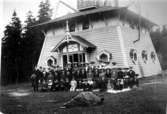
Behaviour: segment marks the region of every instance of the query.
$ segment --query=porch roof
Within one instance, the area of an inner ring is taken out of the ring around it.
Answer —
[[[71,35],[71,40],[70,38],[69,42],[77,42],[83,46],[83,47],[95,49],[97,47],[95,45],[88,41],[84,38],[78,35]],[[52,50],[51,52],[53,52],[58,51],[59,47],[60,47],[67,42],[67,40],[66,42],[64,37]]]

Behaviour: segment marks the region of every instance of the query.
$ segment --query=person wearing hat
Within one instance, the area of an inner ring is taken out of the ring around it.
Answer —
[[[94,88],[99,88],[99,69],[97,67],[94,71],[93,76],[94,74],[93,78],[94,84]]]
[[[136,76],[136,74],[132,67],[130,67],[128,72],[126,73],[129,75],[130,79],[129,80],[129,85],[131,89],[136,83],[136,86],[139,86],[139,84],[138,80]]]
[[[123,73],[121,68],[119,68],[118,71],[118,75],[116,79],[117,83],[117,88],[118,90],[122,90],[123,89],[124,81],[123,82],[124,73]]]

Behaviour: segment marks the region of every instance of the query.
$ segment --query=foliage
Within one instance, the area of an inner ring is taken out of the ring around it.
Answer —
[[[47,21],[51,19],[52,13],[52,8],[51,10],[49,0],[44,1],[46,2],[41,1],[39,7],[40,8],[38,13],[39,13],[38,17],[38,21],[39,23]]]
[[[21,68],[22,50],[22,43],[21,34],[22,30],[21,23],[20,19],[18,18],[16,13],[14,10],[12,18],[11,23],[6,26],[6,30],[4,31],[4,35],[5,35],[3,39],[2,46],[2,82],[4,79],[6,83],[18,82],[20,77],[21,77]]]
[[[6,30],[4,32],[4,36],[2,39],[2,81],[1,79],[3,85],[11,83],[18,82],[27,81],[33,69],[37,64],[38,60],[45,37],[44,33],[44,29],[37,26],[38,27],[31,27],[33,26],[51,19],[52,11],[50,7],[49,0],[47,0],[44,2],[42,1],[39,6],[39,11],[38,18],[33,16],[31,11],[28,12],[26,21],[25,22],[25,26],[22,28],[21,22],[17,15],[15,11],[13,12],[13,16],[10,23],[6,26]]]
[[[165,26],[164,26],[162,30],[158,29],[156,31],[152,31],[150,34],[151,37],[156,51],[158,54],[160,58],[159,57],[160,60],[160,64],[161,62],[162,69],[167,69],[167,52],[166,54],[167,50],[167,44],[166,46],[167,42],[167,30]]]

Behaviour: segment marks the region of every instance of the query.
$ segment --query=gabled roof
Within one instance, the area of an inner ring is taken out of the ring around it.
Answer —
[[[78,17],[87,15],[92,14],[103,12],[117,10],[121,9],[123,8],[113,7],[106,6],[108,7],[103,7],[89,10],[81,11],[73,13],[68,14],[64,16],[60,17],[57,18],[43,23],[36,25],[34,26],[46,25],[47,24],[54,23],[65,20],[73,18],[77,18]]]
[[[71,13],[61,17],[59,17],[55,19],[42,23],[32,26],[32,27],[45,25],[49,24],[58,23],[62,21],[69,20],[67,19],[72,19],[88,15],[92,15],[94,14],[107,12],[116,11],[119,13],[117,14],[124,15],[126,14],[127,16],[127,18],[131,18],[136,20],[136,19],[140,18],[142,22],[147,23],[148,23],[149,26],[153,26],[156,25],[156,24],[147,19],[143,17],[128,9],[128,7],[115,7],[107,6],[105,7],[104,7],[93,9],[81,11],[79,12]]]
[[[71,40],[68,41],[71,42],[75,41],[82,45],[83,46],[87,48],[91,48],[95,49],[97,47],[95,45],[85,39],[80,36],[76,35],[71,35]],[[63,38],[52,50],[52,52],[57,51],[59,47],[60,47],[66,43],[65,38]]]

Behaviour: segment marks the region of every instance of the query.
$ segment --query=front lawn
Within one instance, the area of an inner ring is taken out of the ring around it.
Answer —
[[[76,107],[68,109],[62,109],[58,108],[63,105],[62,104],[70,99],[78,93],[76,92],[43,92],[33,93],[29,83],[27,86],[18,86],[14,88],[8,87],[7,89],[3,89],[3,91],[1,91],[0,104],[0,111],[6,114],[60,114],[93,114],[91,113],[98,114],[165,114],[166,110],[167,92],[167,78],[162,77],[164,78],[160,80],[155,79],[155,80],[150,81],[145,81],[144,83],[140,84],[140,87],[127,92],[120,93],[114,94],[103,92],[96,93],[105,98],[104,103],[103,105],[91,107]],[[22,96],[18,94],[11,94],[15,92],[28,93],[24,95],[26,96]]]

